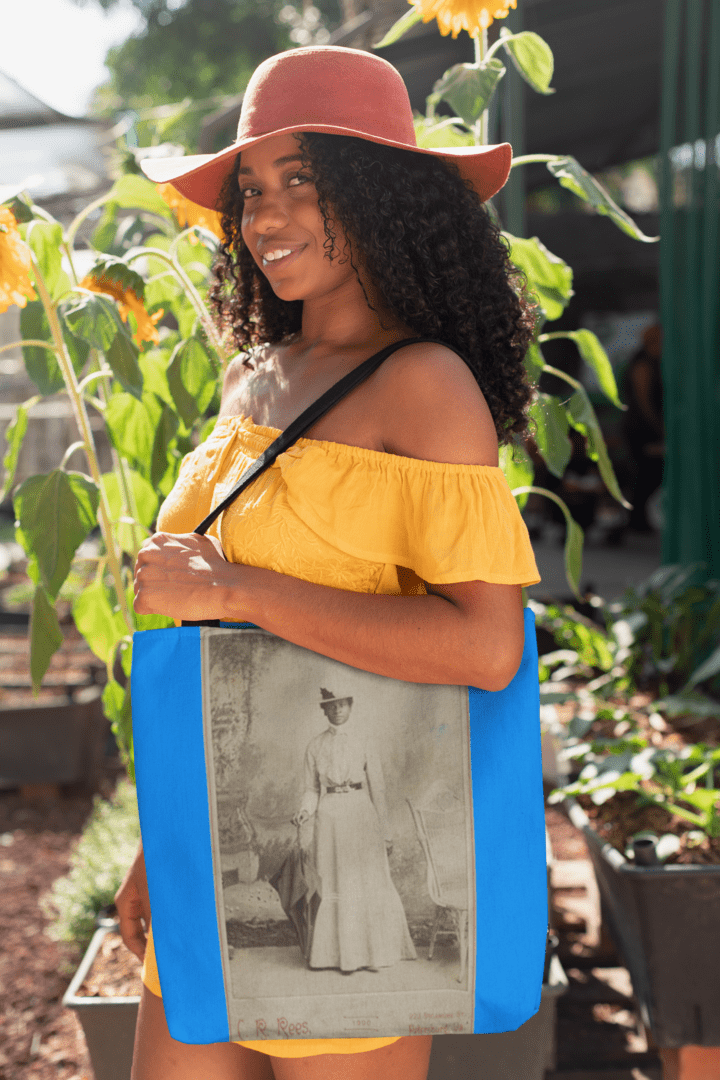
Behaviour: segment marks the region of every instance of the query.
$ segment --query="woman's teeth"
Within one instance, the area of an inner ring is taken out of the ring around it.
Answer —
[[[265,263],[272,262],[291,254],[293,249],[284,249],[268,252],[263,255],[263,262]]]

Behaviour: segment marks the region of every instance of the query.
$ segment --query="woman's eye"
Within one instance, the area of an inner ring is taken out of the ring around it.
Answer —
[[[310,176],[303,174],[296,174],[291,176],[288,182],[289,186],[297,186],[301,184],[310,183],[312,182],[312,178]]]
[[[258,189],[250,187],[240,187],[240,194],[243,199],[247,199],[258,193]]]

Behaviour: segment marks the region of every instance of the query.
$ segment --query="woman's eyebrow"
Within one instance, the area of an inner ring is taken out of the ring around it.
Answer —
[[[289,155],[280,158],[273,162],[273,167],[280,167],[289,163],[296,162],[302,162],[303,158],[299,155]],[[252,170],[248,167],[241,167],[238,170],[238,175],[252,175]]]

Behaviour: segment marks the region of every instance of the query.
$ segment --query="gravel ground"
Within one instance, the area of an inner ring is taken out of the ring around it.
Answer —
[[[15,793],[1,792],[0,797],[0,993],[0,1080],[94,1080],[81,1028],[72,1011],[63,1009],[60,1002],[80,954],[70,946],[52,941],[44,932],[48,922],[39,903],[55,879],[68,871],[70,852],[92,807],[90,797],[70,794],[57,800],[34,804]]]

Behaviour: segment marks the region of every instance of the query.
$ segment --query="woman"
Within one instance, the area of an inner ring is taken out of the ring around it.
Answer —
[[[498,465],[498,444],[525,430],[531,392],[524,379],[523,356],[532,331],[532,314],[519,296],[506,249],[482,204],[508,177],[510,147],[427,151],[416,148],[409,98],[396,71],[376,55],[331,47],[291,50],[260,65],[247,88],[236,144],[217,155],[147,164],[151,179],[171,182],[192,200],[220,209],[224,234],[213,297],[221,323],[242,351],[227,370],[218,422],[210,438],[188,457],[158,519],[158,531],[143,547],[136,565],[136,609],[186,620],[242,618],[299,645],[364,670],[419,683],[467,684],[497,690],[509,684],[520,663],[524,637],[521,586],[539,580],[524,524]],[[141,850],[116,898],[126,945],[146,959],[132,1080],[320,1080],[426,1076],[430,1038],[303,1041],[189,1046],[172,1041],[166,1026],[150,935],[146,952],[144,929],[150,916]],[[443,341],[407,344],[323,418],[229,508],[205,538],[190,532],[253,459],[309,404],[345,374],[384,346],[420,336]]]
[[[321,900],[313,925],[306,958],[310,968],[338,968],[346,974],[364,968],[376,971],[405,959],[417,959],[401,901],[391,878],[387,855],[392,849],[386,812],[382,766],[371,740],[348,726],[354,698],[338,697],[322,687],[320,706],[328,719],[328,728],[310,741],[305,758],[305,793],[293,823],[300,826],[314,816],[313,861],[321,883]]]

